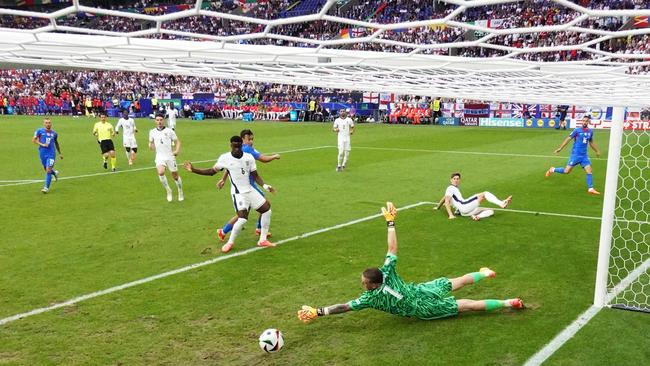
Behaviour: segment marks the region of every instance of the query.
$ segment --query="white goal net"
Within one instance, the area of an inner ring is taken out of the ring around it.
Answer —
[[[616,198],[613,227],[607,291],[610,295],[609,304],[615,307],[650,312],[650,135],[650,131],[627,131],[623,133],[621,150],[618,188]]]
[[[222,8],[222,2],[197,1],[190,6],[152,13],[110,9],[84,5],[84,0],[62,1],[60,8],[38,11],[0,7],[0,66],[7,68],[93,68],[177,74],[380,92],[437,96],[492,101],[586,105],[650,106],[650,75],[630,75],[630,70],[648,70],[650,51],[621,47],[624,43],[645,41],[650,28],[626,27],[638,17],[650,15],[649,9],[608,9],[611,1],[526,0],[458,0],[422,1],[412,16],[393,22],[378,15],[386,7],[410,2],[375,2],[374,12],[346,12],[347,7],[361,6],[358,0],[317,0],[294,2],[313,6],[301,13],[273,12],[272,6],[288,2],[259,0],[235,12]],[[523,16],[536,11],[544,12],[543,18]],[[362,20],[351,16],[364,13]],[[493,17],[500,13],[507,13],[499,19]],[[615,30],[611,24],[622,25]]]

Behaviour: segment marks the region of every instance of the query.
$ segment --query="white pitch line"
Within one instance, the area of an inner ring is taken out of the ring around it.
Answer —
[[[441,153],[450,154],[463,154],[474,155],[497,156],[517,157],[532,158],[553,158],[557,159],[562,158],[568,158],[563,156],[555,155],[544,155],[526,154],[508,153],[486,152],[467,151],[449,150],[441,150],[419,149],[397,148],[372,147],[362,146],[354,146],[354,149],[363,149],[378,150],[393,151],[416,152]],[[597,160],[606,161],[606,158],[590,158],[590,160]]]
[[[545,361],[568,341],[599,312],[602,308],[592,305],[573,322],[558,334],[555,338],[529,359],[525,362],[524,366],[539,366]]]
[[[542,364],[567,342],[583,327],[598,314],[602,307],[592,305],[573,322],[563,330],[554,338],[540,350],[525,362],[524,366],[538,366]],[[607,294],[606,301],[607,305],[621,292],[631,285],[640,275],[645,273],[650,267],[650,259],[648,259],[633,271]]]
[[[0,180],[0,183],[10,183],[23,182],[27,182],[42,181],[42,179],[38,180],[34,179],[20,179],[16,180]]]
[[[232,258],[249,254],[267,248],[261,247],[254,247],[241,251],[221,256],[205,261],[193,264],[180,268],[155,275],[113,287],[84,295],[59,303],[46,307],[36,309],[23,313],[0,319],[0,326],[18,320],[31,316],[47,312],[101,296],[119,291],[188,271],[209,265]],[[379,213],[318,230],[313,231],[278,241],[275,245],[280,245],[289,242],[305,238],[329,231],[349,226],[383,216]],[[420,206],[429,202],[419,202],[414,204],[408,205],[400,208],[397,210],[405,210]]]
[[[57,179],[64,180],[75,179],[98,176],[114,175],[115,174],[135,172],[145,170],[155,169],[155,166],[150,166],[148,167],[136,168],[125,170],[119,170],[115,172],[102,172],[82,175],[74,176],[64,176]],[[274,152],[270,153],[273,154],[277,153],[280,154],[285,153],[289,153],[313,150],[333,147],[328,145],[324,145],[322,146],[312,147],[289,150]],[[44,181],[41,179],[34,179],[32,180],[25,180],[15,181],[16,183],[0,184],[0,187],[4,187],[15,186],[38,183]],[[205,160],[195,161],[195,163],[202,163],[212,161],[216,161],[216,157],[215,159],[209,159]],[[0,181],[2,183],[5,181]]]
[[[591,216],[578,215],[557,213],[536,211],[519,210],[513,209],[509,209],[493,208],[493,210],[511,212],[531,214],[537,215],[554,216],[561,217],[574,218],[594,220],[601,220],[601,217]],[[640,224],[650,224],[650,222],[646,221],[620,219],[619,219],[614,218],[614,221],[617,222],[631,223]]]

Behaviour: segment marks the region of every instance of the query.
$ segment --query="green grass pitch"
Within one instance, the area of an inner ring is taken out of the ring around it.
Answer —
[[[367,267],[380,265],[386,252],[385,223],[378,217],[226,260],[5,324],[0,326],[0,365],[521,365],[592,304],[600,220],[505,211],[478,223],[463,217],[453,221],[427,203],[399,213],[397,224],[399,247],[398,273],[408,281],[420,282],[443,276],[456,276],[490,265],[499,275],[454,293],[460,299],[523,297],[527,310],[464,315],[446,320],[421,321],[368,310],[321,318],[305,326],[295,315],[302,304],[321,306],[349,301],[361,294],[360,273]],[[104,172],[97,143],[90,133],[94,120],[53,117],[53,128],[59,133],[64,159],[56,162],[62,176],[46,196],[40,192],[42,172],[31,134],[42,125],[40,117],[1,117],[2,151],[0,162],[1,235],[0,240],[0,319],[221,256],[215,232],[233,213],[228,190],[216,191],[217,177],[197,176],[181,170],[186,201],[168,203],[153,167],[153,154],[145,146],[152,120],[137,120],[140,151],[135,167],[129,168],[117,137],[118,173]],[[254,130],[257,149],[265,153],[283,151],[281,160],[257,165],[261,176],[279,191],[270,197],[273,206],[272,239],[278,241],[377,214],[384,201],[391,200],[399,207],[441,198],[451,172],[462,172],[461,190],[466,196],[486,189],[500,197],[515,196],[510,209],[595,217],[601,216],[602,198],[586,195],[584,171],[544,179],[544,171],[551,165],[564,165],[569,149],[555,158],[552,153],[567,134],[553,130],[357,125],[347,172],[336,173],[336,137],[329,124],[207,121],[179,121],[177,132],[183,146],[178,160],[206,161],[197,165],[204,168],[229,149],[228,138],[246,127]],[[605,309],[546,363],[550,365],[641,365],[650,361],[647,340],[649,315]],[[270,327],[282,330],[286,347],[278,354],[265,354],[257,345],[257,335]],[[252,214],[233,251],[238,252],[255,247],[254,225],[257,214]],[[606,164],[605,156],[593,161],[596,188],[603,190]],[[597,130],[595,140],[606,154],[609,133]]]

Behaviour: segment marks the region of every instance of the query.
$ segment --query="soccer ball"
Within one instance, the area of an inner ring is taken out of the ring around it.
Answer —
[[[260,335],[259,340],[259,344],[262,350],[268,353],[273,353],[278,351],[283,348],[284,342],[282,334],[279,330],[271,328],[266,330]]]

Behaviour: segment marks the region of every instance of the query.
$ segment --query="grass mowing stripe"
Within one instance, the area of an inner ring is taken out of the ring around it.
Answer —
[[[65,180],[99,176],[109,175],[121,173],[126,173],[154,169],[157,167],[155,166],[149,166],[147,167],[137,168],[126,170],[120,170],[113,172],[108,171],[83,175],[73,176],[66,176],[58,178],[58,180]],[[8,184],[0,184],[0,187],[16,186],[30,184],[38,183],[42,183],[44,179],[25,179],[27,180],[5,181],[0,181],[0,183],[4,183],[7,182]],[[298,152],[305,151],[314,150],[332,147],[333,146],[324,145],[322,146],[312,147],[289,150],[282,151],[269,153],[272,154],[277,154]],[[211,161],[215,161],[215,159],[209,159],[205,160],[194,161],[196,163],[202,163]]]
[[[180,268],[155,275],[99,291],[84,295],[59,303],[53,305],[32,310],[31,311],[0,319],[0,325],[4,325],[27,317],[47,312],[78,303],[87,300],[150,282],[212,264],[228,259],[249,254],[267,248],[265,247],[254,247],[242,251],[221,256],[205,261],[193,264]],[[289,242],[305,238],[322,233],[349,226],[383,216],[379,213],[340,224],[302,234],[278,241],[275,245],[280,245]],[[420,206],[430,202],[419,202],[414,204],[401,207],[397,210],[404,210]]]
[[[602,308],[593,304],[589,309],[582,314],[572,323],[568,326],[539,351],[526,362],[523,366],[538,366],[542,364],[568,341],[597,314]],[[650,259],[647,259],[624,279],[609,292],[605,301],[608,304],[621,292],[635,281],[640,275],[645,273],[650,267]]]

